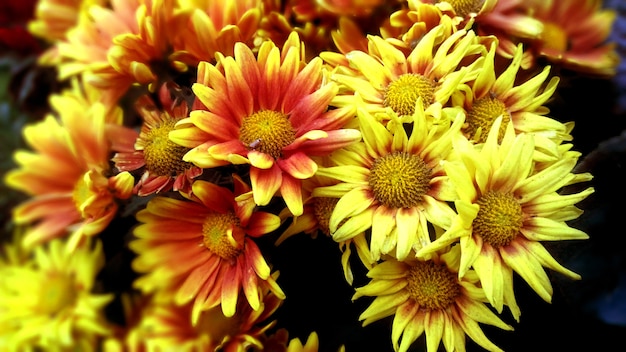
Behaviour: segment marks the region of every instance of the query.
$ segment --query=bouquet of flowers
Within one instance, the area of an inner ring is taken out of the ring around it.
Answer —
[[[453,0],[447,1],[313,0],[38,0],[26,29],[44,45],[35,63],[53,73],[45,114],[20,128],[26,145],[12,152],[13,165],[3,178],[7,188],[24,195],[12,210],[0,257],[0,349],[10,351],[50,350],[55,351],[317,351],[325,337],[312,330],[307,339],[294,338],[276,317],[286,303],[308,287],[284,289],[279,249],[300,235],[331,243],[340,255],[317,258],[332,261],[355,301],[367,301],[357,320],[363,326],[390,319],[386,344],[390,350],[466,350],[468,341],[486,350],[499,351],[482,328],[512,330],[522,315],[513,283],[518,279],[548,303],[554,292],[546,268],[575,281],[580,275],[560,264],[542,242],[584,240],[588,234],[570,224],[583,213],[577,205],[594,192],[591,173],[575,171],[581,155],[571,135],[575,125],[564,116],[552,116],[548,106],[564,77],[572,73],[605,79],[615,76],[619,58],[609,36],[616,13],[595,0]],[[325,349],[350,349],[342,343]]]

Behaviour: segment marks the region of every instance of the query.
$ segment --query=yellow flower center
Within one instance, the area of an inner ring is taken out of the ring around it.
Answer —
[[[193,165],[182,160],[183,157],[190,149],[178,145],[169,139],[169,132],[173,130],[176,122],[175,120],[170,120],[150,129],[145,137],[144,153],[144,158],[147,170],[159,176],[175,176],[183,173]]]
[[[333,211],[339,199],[335,198],[323,197],[314,198],[313,203],[314,215],[317,221],[319,230],[328,236],[330,236],[329,223],[330,218]]]
[[[408,73],[402,75],[388,85],[385,91],[383,105],[390,108],[400,116],[413,115],[417,100],[420,96],[423,102],[426,106],[432,103],[434,98],[435,85],[433,81],[419,74],[412,73]]]
[[[469,138],[474,138],[477,143],[481,143],[485,141],[493,123],[499,116],[503,116],[502,121],[498,135],[498,139],[501,140],[504,135],[507,125],[510,120],[510,114],[508,113],[506,105],[498,99],[487,96],[474,101],[471,109],[467,113],[465,130],[469,133]]]
[[[235,258],[240,254],[242,249],[239,243],[236,243],[236,239],[228,235],[229,230],[233,233],[239,228],[239,218],[233,213],[219,214],[221,213],[210,213],[205,219],[202,229],[203,235],[203,242],[207,249],[213,253],[226,260],[231,260]]]
[[[473,234],[481,236],[484,241],[497,248],[508,244],[517,236],[523,224],[523,211],[521,206],[512,194],[495,191],[490,191],[478,198],[479,211],[476,218],[473,221]]]
[[[218,306],[202,312],[195,327],[196,332],[200,335],[204,334],[209,335],[211,341],[215,342],[215,346],[221,344],[225,338],[236,336],[241,330],[242,318],[242,314],[236,314],[231,317],[224,316],[221,306]]]
[[[409,208],[415,206],[421,202],[423,196],[428,192],[432,173],[430,168],[426,164],[419,156],[402,151],[397,151],[376,159],[370,171],[369,184],[376,200],[389,207],[396,208]]]
[[[414,299],[421,309],[434,310],[445,309],[451,305],[460,294],[460,286],[457,279],[457,275],[449,270],[445,265],[438,265],[431,261],[423,262],[420,261],[408,270],[407,277],[408,284],[407,288],[411,298]]]
[[[44,281],[40,287],[44,290],[38,295],[39,299],[37,305],[38,311],[44,314],[55,315],[66,307],[71,306],[76,301],[77,295],[77,291],[71,278],[65,275],[57,273],[52,273],[45,276]]]
[[[254,113],[244,119],[240,131],[240,141],[251,150],[256,150],[269,155],[276,159],[280,158],[284,147],[292,143],[295,139],[296,132],[290,122],[287,115],[279,112],[268,110],[263,110]]]
[[[484,4],[484,0],[444,0],[451,5],[454,10],[456,15],[462,17],[466,17],[473,13],[478,14]],[[441,0],[437,2],[442,2]]]
[[[556,50],[562,52],[564,52],[568,50],[571,44],[568,39],[568,34],[564,31],[562,27],[554,23],[548,22],[543,22],[543,30],[541,35],[541,39],[544,47]]]

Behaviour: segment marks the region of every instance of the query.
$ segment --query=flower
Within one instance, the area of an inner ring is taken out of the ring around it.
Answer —
[[[314,331],[309,334],[304,346],[299,338],[294,338],[289,341],[286,352],[317,352],[319,347],[319,341],[317,333]]]
[[[104,308],[114,297],[110,294],[100,294],[95,292],[96,276],[105,263],[101,243],[97,240],[84,242],[73,250],[69,250],[65,241],[57,239],[35,248],[30,258],[22,262],[8,262],[0,266],[0,324],[0,345],[10,346],[10,350],[28,350],[49,349],[57,351],[72,351],[76,349],[95,352],[98,341],[110,333],[110,328],[104,317]]]
[[[432,117],[425,114],[419,98],[413,118],[412,131],[409,136],[397,117],[388,129],[365,110],[359,110],[359,125],[364,140],[352,148],[340,151],[330,157],[336,166],[320,168],[317,175],[342,181],[335,185],[315,188],[313,197],[329,197],[339,198],[330,219],[329,227],[334,240],[340,242],[354,237],[371,227],[370,250],[374,261],[378,260],[381,254],[395,253],[395,257],[401,260],[406,258],[411,250],[416,250],[430,242],[428,223],[445,228],[450,225],[455,213],[446,202],[454,197],[454,192],[448,187],[441,163],[450,153],[453,134],[458,134],[463,120],[463,114],[457,114],[451,127],[448,119],[442,117],[441,121],[433,122]]]
[[[122,109],[109,109],[98,100],[100,96],[95,88],[88,85],[81,85],[75,80],[72,89],[51,97],[51,105],[60,116],[49,114],[43,121],[24,127],[24,139],[33,150],[18,150],[13,155],[19,167],[8,172],[4,179],[8,186],[26,193],[31,197],[13,209],[13,219],[17,225],[32,224],[23,239],[23,246],[31,247],[43,242],[69,234],[72,248],[86,236],[93,236],[103,231],[115,216],[118,208],[116,199],[127,199],[131,194],[133,179],[128,172],[109,176],[109,153],[112,142],[106,130],[107,126],[121,124]]]
[[[484,295],[474,275],[469,272],[462,279],[457,276],[459,257],[459,247],[455,246],[443,254],[434,253],[432,259],[422,260],[410,259],[405,262],[392,259],[387,259],[370,270],[367,275],[371,280],[367,285],[357,288],[353,300],[366,296],[376,297],[359,318],[364,326],[393,314],[391,338],[395,351],[405,352],[418,337],[426,333],[426,351],[437,351],[441,342],[447,351],[465,351],[465,334],[488,351],[502,351],[483,334],[478,323],[488,324],[506,330],[512,330],[512,327],[505,323],[484,304]]]
[[[332,79],[336,81],[344,88],[355,93],[352,98],[342,96],[334,101],[332,105],[342,107],[363,105],[368,112],[382,119],[386,119],[389,114],[387,109],[391,109],[399,116],[411,116],[414,112],[417,99],[421,97],[423,105],[427,108],[435,103],[445,105],[460,83],[473,79],[472,66],[462,67],[462,60],[468,56],[478,54],[483,45],[477,44],[475,34],[471,31],[460,30],[454,31],[451,23],[448,19],[427,32],[417,43],[408,56],[388,41],[379,36],[369,36],[369,52],[353,51],[345,55],[352,70],[344,69],[332,75]]]
[[[165,192],[172,190],[190,193],[192,180],[202,174],[202,169],[188,162],[183,161],[183,156],[190,149],[179,146],[169,139],[169,134],[174,128],[176,123],[187,115],[188,108],[186,103],[181,103],[175,106],[166,107],[170,104],[165,103],[165,109],[158,109],[148,96],[143,95],[136,103],[137,109],[143,121],[140,133],[133,140],[129,139],[121,152],[116,153],[112,160],[120,171],[134,171],[145,167],[141,177],[133,189],[134,193],[140,196],[146,196],[154,193]]]
[[[139,255],[132,261],[132,267],[143,276],[134,281],[134,286],[147,293],[168,289],[172,291],[176,304],[181,305],[193,301],[193,324],[197,323],[201,312],[220,305],[224,315],[230,317],[234,315],[241,288],[252,309],[257,310],[260,306],[260,290],[267,286],[277,297],[284,298],[284,294],[270,274],[270,269],[252,238],[262,236],[277,228],[280,223],[279,218],[272,214],[255,210],[246,184],[240,178],[234,177],[235,189],[234,193],[227,189],[202,180],[195,181],[192,186],[192,195],[186,195],[190,200],[181,200],[168,197],[156,197],[150,200],[146,208],[138,212],[135,218],[142,223],[134,231],[136,238],[128,246]]]
[[[510,123],[507,128],[501,143],[497,142],[502,119],[498,118],[491,129],[484,145],[480,148],[475,148],[464,138],[456,138],[453,145],[460,155],[458,161],[445,163],[444,168],[458,192],[459,199],[454,202],[459,215],[449,230],[431,244],[417,251],[418,257],[425,256],[459,240],[461,251],[459,276],[463,277],[470,267],[474,268],[489,301],[500,313],[504,303],[510,307],[515,318],[519,319],[519,311],[513,297],[513,271],[519,274],[541,298],[550,303],[553,289],[543,267],[557,271],[573,279],[580,279],[579,275],[563,267],[550,254],[539,241],[550,241],[584,239],[588,237],[583,231],[568,226],[567,221],[577,218],[581,212],[575,205],[594,191],[590,187],[578,193],[563,195],[557,192],[564,186],[592,178],[589,174],[576,175],[571,172],[577,161],[578,153],[569,153],[540,171],[533,170],[534,140],[531,135],[523,133],[516,135]]]
[[[610,76],[614,75],[620,58],[615,50],[615,44],[607,42],[616,15],[615,11],[602,8],[602,0],[576,0],[567,2],[559,1],[531,1],[523,3],[531,8],[534,17],[542,22],[544,28],[538,40],[529,45],[537,56],[546,58],[549,62],[577,72],[586,73],[591,75]]]
[[[312,157],[327,155],[331,152],[358,140],[361,134],[355,130],[341,128],[352,117],[346,109],[328,109],[329,102],[337,93],[336,84],[323,82],[322,62],[318,57],[305,65],[302,60],[302,45],[294,32],[281,51],[271,42],[266,42],[260,47],[257,59],[250,48],[241,43],[236,44],[234,57],[220,57],[217,67],[203,61],[199,66],[198,81],[192,87],[199,100],[206,106],[207,110],[193,110],[188,119],[181,120],[169,138],[180,145],[191,149],[182,159],[205,169],[230,164],[249,164],[251,182],[254,199],[257,205],[264,206],[279,192],[294,216],[302,215],[301,180],[313,177],[318,166]]]
[[[518,74],[523,54],[523,49],[521,43],[517,49],[515,55],[508,67],[501,72],[495,67],[495,51],[496,43],[492,43],[491,48],[484,61],[475,80],[463,85],[452,98],[452,106],[462,106],[466,112],[466,124],[463,129],[468,138],[477,143],[483,143],[495,119],[502,115],[503,122],[499,133],[500,139],[509,120],[517,133],[530,133],[534,135],[538,153],[537,157],[546,160],[555,160],[559,158],[558,146],[564,141],[571,141],[572,137],[569,133],[573,127],[571,123],[565,124],[545,116],[550,110],[544,105],[553,95],[557,88],[559,81],[559,77],[552,77],[545,83],[550,74],[550,66],[546,66],[538,75],[526,78]]]

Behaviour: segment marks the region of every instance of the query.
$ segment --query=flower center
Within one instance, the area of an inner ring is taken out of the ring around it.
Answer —
[[[335,198],[325,197],[318,197],[313,199],[313,203],[314,215],[316,219],[318,224],[319,230],[328,236],[332,235],[331,234],[329,228],[329,221],[332,213],[339,199]]]
[[[412,73],[408,73],[402,75],[388,85],[385,91],[383,105],[390,108],[400,116],[413,115],[417,100],[420,96],[425,106],[429,105],[433,102],[434,98],[435,85],[433,81],[419,74]]]
[[[205,219],[202,227],[203,237],[203,242],[207,249],[213,253],[226,260],[231,260],[237,257],[242,252],[242,243],[239,243],[234,237],[239,231],[239,218],[233,213],[219,214],[221,213],[210,213]]]
[[[454,10],[455,14],[460,17],[467,17],[472,13],[476,14],[479,13],[484,3],[484,0],[444,0],[451,5]]]
[[[282,148],[294,142],[296,133],[288,118],[288,116],[279,112],[268,110],[263,110],[254,113],[244,119],[240,131],[240,141],[251,150],[256,150],[269,155],[276,159],[280,158],[282,154]]]
[[[407,288],[411,298],[415,300],[422,309],[433,310],[437,310],[444,309],[451,305],[460,294],[460,286],[457,280],[457,275],[449,270],[445,265],[438,265],[431,261],[422,262],[418,261],[414,266],[410,268],[407,274],[407,279],[408,283]]]
[[[175,176],[183,173],[193,165],[188,162],[184,162],[182,158],[190,149],[178,145],[169,139],[169,132],[173,130],[177,120],[170,120],[150,129],[145,137],[144,158],[147,170],[160,176]]]
[[[85,174],[83,174],[80,179],[76,183],[72,192],[72,196],[76,209],[83,210],[83,205],[90,199],[94,192],[91,191],[89,183],[85,181]]]
[[[389,207],[396,208],[409,208],[415,206],[421,202],[423,197],[428,191],[431,178],[431,170],[419,156],[402,151],[397,151],[376,159],[370,171],[369,184],[376,200]]]
[[[485,141],[493,123],[499,116],[503,117],[498,136],[499,142],[505,134],[507,124],[510,120],[510,114],[508,113],[506,105],[498,99],[487,96],[474,101],[472,107],[467,113],[465,130],[469,133],[469,138],[473,139],[478,143],[486,142]]]
[[[553,49],[560,52],[564,52],[568,50],[571,44],[568,39],[568,34],[564,31],[562,27],[556,24],[549,22],[544,22],[543,24],[544,28],[541,35],[542,43],[545,48]]]
[[[41,285],[43,292],[38,295],[39,299],[37,305],[39,311],[44,314],[53,315],[61,311],[62,309],[71,305],[76,301],[76,290],[70,277],[56,273],[52,273],[44,277],[45,283]]]
[[[481,236],[485,242],[489,243],[494,247],[500,247],[508,244],[518,235],[519,231],[523,224],[523,211],[521,206],[511,193],[503,193],[495,191],[489,191],[478,199],[477,203],[480,207],[477,216],[473,221],[473,234]]]

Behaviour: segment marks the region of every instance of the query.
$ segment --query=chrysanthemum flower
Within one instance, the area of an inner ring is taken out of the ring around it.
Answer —
[[[5,179],[7,185],[32,197],[13,209],[13,219],[19,225],[34,225],[27,231],[22,244],[28,247],[70,233],[70,246],[74,246],[86,236],[93,236],[101,232],[110,222],[116,214],[118,207],[116,200],[131,197],[134,179],[126,172],[110,176],[109,153],[112,142],[107,135],[107,125],[120,125],[122,118],[121,108],[111,110],[96,99],[100,96],[93,87],[75,84],[72,90],[51,97],[51,105],[59,116],[48,115],[44,120],[24,128],[24,138],[33,151],[17,150],[14,155],[18,168],[8,172]]]
[[[112,160],[120,171],[132,171],[144,168],[143,173],[132,191],[140,196],[146,196],[154,193],[165,192],[172,190],[187,193],[191,192],[191,184],[195,178],[202,174],[202,169],[188,162],[182,160],[183,156],[190,150],[176,144],[169,139],[169,134],[174,128],[178,121],[188,116],[188,108],[186,102],[172,107],[157,108],[150,98],[143,96],[136,102],[136,107],[143,121],[140,133],[133,139],[128,141],[124,149],[116,154]]]
[[[301,188],[301,180],[313,177],[318,166],[312,157],[326,155],[360,139],[360,132],[342,128],[348,120],[353,118],[348,109],[328,109],[328,105],[338,92],[336,84],[323,82],[322,61],[317,57],[307,64],[303,62],[303,48],[297,36],[294,32],[281,51],[271,42],[266,42],[260,47],[257,59],[249,47],[241,43],[236,44],[234,57],[220,57],[217,67],[203,61],[199,66],[198,81],[192,88],[198,98],[208,109],[192,111],[189,118],[181,120],[169,138],[179,145],[192,149],[182,159],[203,168],[210,168],[230,164],[249,164],[251,182],[254,199],[257,205],[267,205],[278,192],[294,216],[300,216],[303,211]]]
[[[347,71],[333,74],[332,78],[349,90],[359,94],[353,99],[336,99],[332,104],[338,106],[352,106],[363,105],[367,111],[382,119],[389,114],[385,111],[390,107],[398,116],[410,116],[414,113],[416,102],[420,97],[426,108],[435,103],[445,105],[450,97],[461,83],[472,79],[474,75],[471,67],[462,67],[461,61],[468,56],[478,54],[485,50],[483,46],[477,42],[475,34],[471,31],[460,30],[452,32],[452,24],[448,20],[425,33],[408,56],[388,41],[379,36],[369,36],[369,52],[355,51],[345,54],[350,66],[356,69],[354,73]],[[477,64],[478,59],[470,65]],[[358,103],[356,99],[363,99]]]
[[[546,66],[540,73],[522,82],[518,74],[524,49],[519,45],[513,59],[508,67],[502,72],[497,72],[495,65],[495,43],[493,43],[475,80],[462,87],[452,98],[452,105],[463,107],[466,111],[466,124],[463,130],[468,138],[477,143],[482,143],[486,140],[488,132],[496,118],[502,116],[503,122],[499,134],[501,138],[509,120],[517,133],[532,133],[535,137],[536,148],[541,155],[536,156],[553,160],[559,157],[558,145],[562,142],[572,140],[570,133],[573,124],[565,124],[545,116],[550,111],[545,105],[552,97],[557,88],[559,81],[559,77],[552,77],[546,82],[550,74],[550,67]]]
[[[207,0],[179,0],[179,10],[184,20],[179,20],[183,30],[176,31],[173,39],[174,57],[192,66],[196,66],[202,61],[214,61],[216,52],[227,56],[232,56],[235,42],[241,42],[253,48],[261,17],[261,0],[241,0],[222,2]]]
[[[334,240],[340,242],[354,237],[371,228],[370,250],[374,261],[378,260],[381,254],[394,254],[400,260],[406,259],[412,249],[416,250],[430,243],[429,224],[445,228],[449,226],[455,214],[446,201],[453,200],[454,191],[449,189],[446,176],[441,165],[452,149],[452,137],[460,132],[460,128],[463,123],[463,114],[459,113],[450,127],[449,118],[433,124],[433,117],[424,114],[419,98],[409,137],[401,122],[395,120],[388,129],[365,110],[359,110],[359,124],[364,141],[345,150],[339,151],[330,157],[337,166],[318,169],[318,175],[342,181],[336,185],[319,187],[312,192],[314,197],[340,198],[331,216],[329,227]]]
[[[564,195],[557,193],[565,185],[591,179],[589,174],[576,175],[570,172],[576,164],[579,153],[570,153],[540,171],[533,170],[534,139],[528,134],[516,135],[510,123],[499,145],[497,140],[502,118],[498,118],[490,130],[487,140],[481,148],[475,148],[464,138],[455,139],[454,147],[461,156],[457,162],[448,162],[443,166],[460,196],[454,205],[459,214],[452,227],[430,245],[418,251],[417,256],[423,256],[458,241],[461,252],[459,276],[463,276],[470,267],[474,268],[489,301],[500,313],[504,303],[510,307],[515,318],[519,318],[519,311],[514,303],[513,290],[513,271],[519,274],[541,298],[550,303],[553,288],[543,267],[557,271],[573,279],[580,279],[579,275],[561,266],[539,241],[575,240],[589,237],[583,232],[568,226],[567,222],[578,217],[582,213],[575,205],[593,192],[593,188],[588,188],[582,192]]]
[[[139,308],[139,321],[136,326],[132,327],[125,339],[121,341],[108,340],[105,352],[127,351],[132,352],[154,352],[166,350],[186,351],[190,352],[203,351],[213,351],[236,352],[247,351],[251,349],[262,351],[264,346],[262,340],[266,331],[274,326],[276,321],[270,321],[271,316],[280,306],[282,300],[270,292],[263,291],[260,305],[257,310],[253,310],[243,297],[239,298],[235,315],[228,317],[224,315],[220,307],[215,307],[200,313],[197,323],[193,324],[191,319],[193,303],[189,303],[181,306],[161,295],[151,296],[145,306]]]
[[[0,331],[0,345],[8,346],[10,351],[52,350],[57,351],[95,351],[99,340],[110,333],[110,328],[105,320],[103,308],[112,300],[113,296],[109,294],[99,294],[92,292],[97,274],[104,264],[104,257],[99,240],[92,246],[92,241],[86,241],[72,251],[68,250],[64,241],[57,239],[34,249],[32,257],[23,263],[8,263],[0,266]]]
[[[601,0],[545,1],[532,0],[523,3],[532,16],[542,22],[543,29],[538,39],[529,45],[536,56],[545,58],[554,65],[558,65],[579,72],[603,76],[611,76],[615,74],[620,59],[615,49],[615,44],[607,41],[616,15],[615,10],[603,9]]]
[[[437,351],[441,342],[447,351],[465,351],[465,334],[484,348],[491,351],[502,351],[485,336],[478,323],[487,324],[506,330],[513,329],[495,315],[485,304],[485,296],[472,272],[467,272],[463,278],[459,278],[457,274],[459,262],[459,248],[457,246],[442,254],[434,253],[431,260],[411,260],[404,262],[389,258],[376,266],[366,274],[371,280],[365,287],[357,288],[353,300],[363,296],[371,296],[376,297],[368,308],[358,317],[366,325],[389,316],[393,316],[391,339],[395,351],[405,352],[422,334],[426,334],[426,351]]]
[[[128,245],[139,255],[132,263],[134,270],[145,275],[136,280],[134,286],[145,292],[153,292],[159,289],[172,289],[176,304],[183,305],[193,300],[193,323],[197,322],[201,312],[220,305],[225,316],[234,316],[241,288],[253,310],[260,308],[260,289],[266,286],[280,298],[284,298],[284,294],[270,275],[270,269],[252,237],[258,237],[277,229],[281,222],[276,215],[254,210],[255,206],[250,198],[248,186],[235,176],[235,192],[202,180],[195,181],[192,186],[192,195],[187,196],[192,201],[163,197],[152,198],[144,210],[137,213],[136,217],[142,224],[135,229],[136,238]]]

